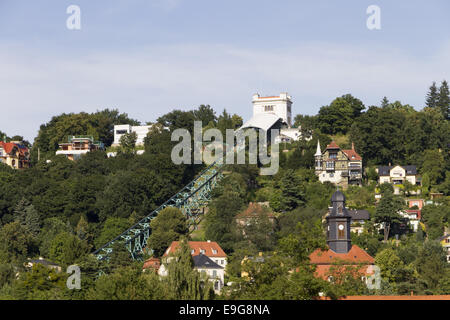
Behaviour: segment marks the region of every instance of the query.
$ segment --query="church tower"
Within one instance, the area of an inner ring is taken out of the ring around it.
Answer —
[[[347,210],[345,206],[345,197],[343,193],[338,190],[332,195],[331,202],[332,206],[329,214],[326,218],[327,222],[327,243],[330,249],[337,253],[347,253],[352,247],[350,234],[350,230],[351,216]]]

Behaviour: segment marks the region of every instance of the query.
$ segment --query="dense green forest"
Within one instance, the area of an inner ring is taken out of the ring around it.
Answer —
[[[116,124],[140,124],[117,110],[105,110],[94,113],[62,114],[42,125],[31,149],[32,167],[25,170],[14,170],[0,163],[0,299],[310,299],[323,292],[331,297],[366,294],[450,294],[450,268],[438,239],[450,223],[450,95],[445,80],[438,89],[433,83],[426,98],[426,106],[419,111],[398,101],[391,103],[385,97],[379,106],[365,106],[362,101],[350,95],[339,96],[327,106],[322,106],[316,116],[298,115],[294,121],[311,140],[303,140],[282,146],[279,172],[273,176],[260,176],[257,165],[234,165],[226,168],[227,174],[213,193],[213,198],[201,223],[201,232],[189,235],[185,221],[178,209],[165,209],[153,222],[149,245],[159,257],[174,239],[216,240],[228,255],[226,282],[233,283],[217,297],[209,286],[202,286],[201,276],[192,270],[192,259],[186,245],[179,253],[179,261],[170,265],[169,276],[162,281],[152,272],[142,272],[142,264],[131,260],[125,248],[117,246],[108,264],[98,262],[90,253],[148,214],[196,176],[205,167],[201,165],[174,165],[170,158],[172,148],[171,131],[177,128],[186,128],[193,131],[193,120],[201,120],[206,127],[222,130],[242,126],[242,118],[223,111],[218,117],[210,106],[204,105],[190,111],[175,110],[159,118],[145,140],[145,153],[139,156],[124,141],[116,157],[108,158],[105,151],[90,152],[77,161],[70,161],[63,156],[55,156],[55,149],[70,135],[92,135],[109,146],[113,140],[112,128]],[[368,210],[372,217],[361,235],[352,234],[352,241],[373,256],[381,269],[383,281],[381,290],[370,290],[360,281],[350,276],[351,270],[336,270],[335,282],[331,283],[314,277],[314,268],[308,264],[308,255],[317,248],[324,248],[326,244],[322,220],[336,187],[329,183],[320,184],[314,172],[314,156],[318,139],[323,149],[333,140],[338,140],[341,148],[350,148],[352,141],[363,160],[366,171],[363,187],[349,187],[345,192],[348,207]],[[406,186],[402,195],[394,195],[388,186],[378,186],[375,165],[415,164],[422,177],[422,197],[429,200],[429,194],[439,192],[445,196],[439,201],[422,209],[422,225],[417,233],[399,229],[400,219],[393,208],[403,208],[410,191]],[[28,259],[41,256],[59,264],[63,269],[72,264],[80,265],[82,273],[82,290],[68,290],[65,285],[68,274],[53,271],[39,265],[28,271],[24,266]],[[267,215],[262,215],[258,223],[244,227],[237,225],[235,217],[247,207],[250,202],[268,202],[277,219],[275,224],[269,223]],[[376,229],[373,224],[386,221],[392,226],[385,242],[383,232]],[[245,256],[256,256],[260,251],[265,258],[265,263],[241,263]],[[241,277],[241,271],[246,271],[253,280],[247,281]],[[22,140],[0,132],[4,140]],[[384,195],[377,206],[375,197],[377,190]]]

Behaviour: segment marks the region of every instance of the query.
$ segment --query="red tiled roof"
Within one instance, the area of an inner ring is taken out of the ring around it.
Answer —
[[[0,141],[0,145],[5,151],[5,152],[9,154],[13,149],[16,145],[15,143],[9,143]]]
[[[350,264],[359,264],[363,263],[368,264],[373,264],[375,261],[375,259],[357,245],[352,245],[351,249],[346,253],[337,253],[330,249],[326,251],[319,249],[315,250],[309,257],[312,264],[323,265],[331,265],[335,263],[340,261],[344,261]]]
[[[352,150],[342,150],[347,156],[349,159],[350,160],[362,160],[361,156],[354,150],[350,149]]]
[[[372,265],[367,265],[359,267],[358,266],[350,265],[333,265],[329,264],[331,265],[317,265],[315,272],[315,275],[325,280],[327,280],[329,276],[333,274],[333,272],[345,271],[354,273],[354,277],[359,276],[359,277],[364,276],[369,276],[375,273]],[[330,271],[331,267],[336,268],[336,269]]]
[[[160,263],[160,259],[153,257],[144,262],[143,269],[154,268],[157,272],[160,267],[161,261]]]
[[[326,149],[337,149],[341,148],[335,143],[337,142],[333,141],[328,145],[327,145]]]
[[[205,241],[188,241],[190,248],[195,251],[191,255],[196,256],[201,253],[209,257],[225,257],[227,256],[220,246],[216,242],[210,241],[211,242]],[[167,256],[171,253],[176,252],[179,246],[179,241],[173,241],[169,247],[166,250],[163,256]],[[199,251],[204,249],[204,252]]]
[[[238,219],[255,217],[260,215],[266,213],[268,217],[274,217],[273,213],[268,209],[264,207],[257,203],[250,202],[250,203],[246,210],[240,213],[235,217]]]

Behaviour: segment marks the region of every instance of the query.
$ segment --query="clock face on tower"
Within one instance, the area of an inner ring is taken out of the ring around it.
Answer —
[[[344,225],[341,224],[338,226],[339,230],[344,230]]]

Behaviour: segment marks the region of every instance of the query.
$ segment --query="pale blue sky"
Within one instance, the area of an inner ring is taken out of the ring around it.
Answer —
[[[33,140],[41,124],[49,121],[52,116],[65,112],[93,111],[107,107],[116,108],[143,122],[151,121],[175,108],[188,109],[203,104],[210,104],[219,114],[224,108],[247,119],[251,116],[251,97],[253,93],[272,95],[285,91],[293,96],[293,113],[313,114],[337,96],[350,93],[361,99],[367,105],[378,104],[383,96],[422,108],[426,91],[432,81],[450,80],[450,2],[446,0],[419,1],[415,0],[341,0],[293,1],[257,0],[126,0],[46,0],[0,0],[0,130],[10,135],[21,134]],[[366,27],[366,8],[373,3],[381,8],[381,30],[370,31]],[[81,31],[71,31],[66,28],[67,8],[71,3],[81,7]]]

